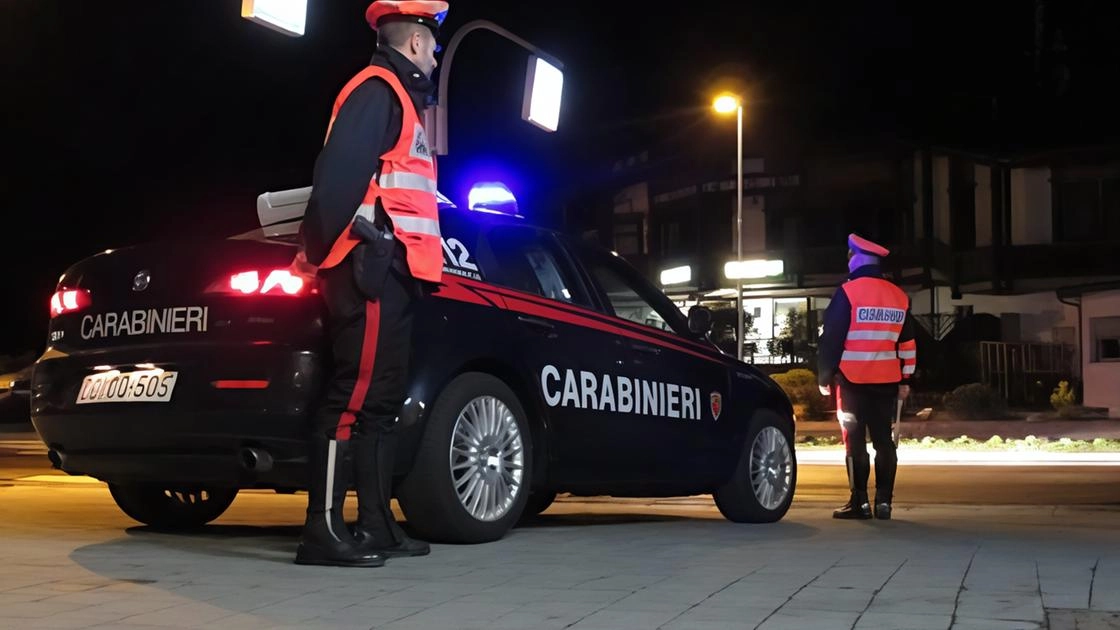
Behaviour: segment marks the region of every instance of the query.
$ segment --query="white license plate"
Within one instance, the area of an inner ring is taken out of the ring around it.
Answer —
[[[156,369],[121,373],[116,370],[85,376],[75,404],[127,402],[166,402],[170,401],[177,378],[177,372]]]

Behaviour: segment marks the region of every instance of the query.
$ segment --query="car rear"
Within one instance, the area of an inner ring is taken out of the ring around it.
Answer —
[[[77,263],[61,277],[52,300],[47,350],[35,366],[32,379],[32,420],[56,467],[118,483],[200,482],[230,487],[295,487],[302,483],[302,460],[307,410],[321,381],[321,304],[311,284],[286,270],[296,251],[292,245],[275,241],[231,239],[201,243],[164,243],[107,251]]]

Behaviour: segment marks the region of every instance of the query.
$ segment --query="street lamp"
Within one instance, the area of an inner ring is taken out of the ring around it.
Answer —
[[[447,85],[455,52],[464,37],[474,30],[488,30],[519,45],[531,53],[527,69],[522,111],[522,119],[548,132],[553,132],[557,130],[563,83],[563,64],[533,44],[489,20],[474,20],[462,26],[452,37],[443,55],[436,104],[425,112],[425,129],[437,155],[446,155],[448,151],[448,135],[447,124],[449,95]]]
[[[741,267],[742,261],[742,232],[743,166],[742,147],[743,113],[742,100],[739,96],[728,93],[724,93],[717,96],[713,102],[713,107],[718,114],[725,114],[736,113],[737,121],[737,169],[736,186],[737,196],[736,200],[737,208],[736,231],[735,239],[737,252],[736,261]],[[742,300],[742,280],[736,280],[737,330],[737,358],[742,362],[744,347],[744,314]]]
[[[306,23],[307,5],[307,0],[242,0],[242,17],[289,36],[298,37],[304,35]]]

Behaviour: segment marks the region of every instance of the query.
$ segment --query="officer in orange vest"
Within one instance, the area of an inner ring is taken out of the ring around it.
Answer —
[[[395,520],[390,507],[396,438],[393,430],[405,397],[414,304],[440,282],[443,262],[438,217],[435,162],[420,116],[435,91],[430,77],[435,68],[438,33],[448,2],[375,0],[367,9],[366,19],[377,32],[377,49],[370,64],[347,83],[335,101],[324,145],[315,163],[312,191],[301,229],[302,249],[300,263],[317,267],[319,290],[326,304],[328,333],[332,346],[333,370],[323,402],[316,411],[308,449],[309,497],[307,516],[296,558],[298,564],[346,566],[382,566],[387,558],[428,554],[429,544],[408,537]],[[343,503],[352,478],[358,498],[358,521],[350,530],[343,519]]]
[[[916,370],[915,330],[906,293],[883,277],[879,259],[889,254],[888,249],[852,233],[848,239],[849,278],[835,293],[825,314],[824,329],[819,342],[818,379],[821,393],[827,397],[836,388],[837,414],[845,444],[847,471],[851,494],[848,503],[832,513],[838,519],[870,519],[873,515],[867,492],[870,465],[865,438],[869,431],[875,451],[876,492],[873,511],[876,518],[890,519],[897,459],[891,428],[898,401],[909,396],[909,380]]]

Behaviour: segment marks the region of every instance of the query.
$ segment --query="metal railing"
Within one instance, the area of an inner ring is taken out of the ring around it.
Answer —
[[[1074,350],[1070,345],[1052,343],[1032,343],[980,342],[981,379],[983,383],[1000,393],[1009,404],[1042,404],[1040,397],[1050,395],[1045,385],[1054,379],[1072,374]]]

